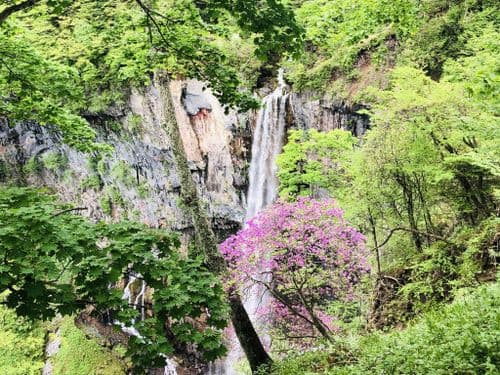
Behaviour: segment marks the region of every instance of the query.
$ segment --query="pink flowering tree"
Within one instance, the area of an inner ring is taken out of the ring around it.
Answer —
[[[345,221],[342,211],[333,199],[318,200],[300,197],[295,203],[281,202],[275,203],[248,222],[247,226],[221,244],[220,248],[230,267],[230,286],[243,289],[256,284],[263,286],[270,297],[270,301],[260,308],[260,313],[271,318],[274,325],[280,329],[287,337],[296,338],[322,336],[331,341],[335,326],[336,317],[327,314],[327,307],[334,301],[349,301],[353,299],[355,288],[363,275],[369,272],[364,236]]]

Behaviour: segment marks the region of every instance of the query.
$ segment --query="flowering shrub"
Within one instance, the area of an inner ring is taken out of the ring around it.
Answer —
[[[242,289],[256,283],[262,285],[271,297],[270,303],[260,307],[259,313],[271,317],[274,325],[288,337],[308,337],[320,335],[331,340],[331,334],[335,329],[335,317],[326,314],[327,305],[335,300],[348,301],[353,299],[355,287],[363,275],[369,272],[364,236],[344,220],[342,211],[333,199],[316,200],[302,197],[293,203],[279,202],[271,206],[249,221],[246,227],[220,245],[220,249],[230,267],[230,284]]]

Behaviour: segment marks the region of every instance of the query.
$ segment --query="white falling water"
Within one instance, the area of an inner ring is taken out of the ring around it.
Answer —
[[[252,145],[252,155],[249,172],[249,187],[247,195],[247,203],[246,222],[275,200],[278,192],[278,186],[276,158],[281,151],[283,144],[286,122],[286,107],[289,95],[286,91],[287,87],[283,78],[283,72],[280,68],[278,76],[278,86],[274,91],[263,99],[263,105],[258,114]],[[265,346],[270,347],[270,338],[266,333],[265,323],[259,321],[257,314],[257,309],[266,307],[269,302],[269,297],[261,285],[254,285],[245,289],[245,295],[243,295],[244,306],[262,341]],[[228,354],[222,366],[216,365],[211,367],[210,374],[215,375],[237,375],[234,365],[245,355],[235,336],[231,343]],[[253,275],[258,279],[263,275]]]
[[[141,294],[143,298],[144,298],[145,287],[146,287],[145,283],[142,279],[141,291],[134,300],[133,296],[133,292],[132,288],[134,283],[142,276],[130,274],[128,282],[125,287],[123,292],[122,299],[127,300],[128,304],[131,305],[137,306],[137,300],[140,300]],[[132,325],[136,322],[133,320],[131,326],[127,327],[123,322],[115,321],[114,324],[119,325],[122,331],[128,335],[137,337],[142,338],[138,330]],[[144,302],[144,299],[142,300],[141,306]],[[143,320],[142,314],[141,310],[141,317]]]
[[[247,197],[247,203],[246,222],[258,213],[258,212],[276,199],[278,188],[276,157],[282,150],[286,120],[286,105],[289,95],[286,91],[286,85],[283,78],[283,72],[280,68],[278,78],[278,86],[271,94],[264,98],[264,106],[259,112],[252,144],[252,156],[249,173],[249,187]]]
[[[259,114],[252,144],[252,158],[249,173],[249,187],[247,197],[247,204],[246,221],[250,220],[264,208],[276,200],[278,192],[278,186],[276,158],[282,150],[286,123],[286,107],[289,94],[286,91],[286,85],[283,78],[283,72],[280,68],[278,76],[278,87],[264,99],[264,105]],[[257,284],[249,288],[243,298],[245,307],[265,346],[270,346],[270,338],[266,333],[265,322],[259,322],[257,312],[258,308],[265,308],[269,303],[269,296],[262,285]],[[263,275],[254,275],[255,279],[261,279]]]
[[[140,310],[141,316],[141,320],[145,320],[145,308],[144,304],[145,300],[146,284],[141,275],[139,274],[130,274],[128,282],[123,291],[122,299],[127,300],[129,305],[132,305]],[[140,333],[133,325],[136,322],[132,321],[132,325],[128,327],[123,323],[118,321],[113,322],[119,326],[123,332],[130,336],[134,336],[142,339]],[[165,358],[164,375],[177,375],[176,366],[175,361],[164,355],[161,355]],[[141,285],[140,290],[134,298],[133,285],[140,280]]]

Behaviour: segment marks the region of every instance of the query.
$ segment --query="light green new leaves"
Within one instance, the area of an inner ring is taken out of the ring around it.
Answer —
[[[82,93],[77,84],[78,80],[76,70],[44,58],[34,50],[32,46],[17,35],[17,29],[2,27],[0,33],[0,117],[5,117],[13,122],[23,120],[35,120],[43,124],[50,124],[58,126],[62,131],[68,143],[82,150],[87,150],[98,147],[94,142],[95,132],[79,114],[77,109],[82,101]]]
[[[346,168],[348,168],[348,159],[355,143],[355,139],[350,132],[338,129],[325,133],[318,132],[315,128],[307,131],[299,130],[294,130],[289,133],[288,143],[283,148],[283,152],[277,157],[278,177],[280,181],[280,196],[291,199],[301,195],[314,195],[322,189],[327,191],[337,197],[346,185]]]

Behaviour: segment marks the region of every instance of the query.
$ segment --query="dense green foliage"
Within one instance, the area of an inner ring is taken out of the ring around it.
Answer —
[[[196,2],[187,0],[168,0],[148,2],[107,0],[103,1],[32,1],[28,6],[0,21],[0,89],[2,93],[0,104],[0,116],[14,120],[32,120],[59,126],[69,143],[84,149],[96,148],[93,131],[85,119],[89,115],[99,115],[110,107],[118,108],[124,104],[130,88],[147,86],[154,71],[162,70],[177,78],[189,77],[204,80],[224,104],[237,105],[244,110],[259,105],[248,92],[240,90],[240,80],[251,82],[248,75],[239,77],[233,61],[242,57],[252,60],[256,54],[262,60],[276,60],[276,56],[296,52],[301,44],[301,30],[295,23],[293,13],[279,2],[271,0],[255,2],[245,0]],[[0,1],[0,12],[13,8],[18,2]],[[255,83],[255,72],[250,68]]]
[[[226,324],[227,312],[220,283],[202,264],[199,258],[186,259],[178,252],[179,242],[176,236],[135,223],[123,222],[115,224],[91,223],[82,217],[67,212],[68,208],[57,203],[54,197],[29,188],[1,188],[0,193],[0,252],[2,260],[0,267],[0,291],[9,291],[5,299],[6,306],[15,309],[17,314],[31,318],[51,318],[57,313],[65,315],[72,314],[92,305],[96,312],[112,311],[116,319],[128,325],[132,324],[140,313],[124,299],[118,281],[131,270],[137,272],[152,289],[152,313],[150,317],[134,324],[142,337],[132,337],[129,344],[129,354],[138,368],[164,364],[164,359],[160,354],[171,354],[174,349],[172,339],[179,343],[195,343],[200,351],[210,360],[225,352],[221,342],[221,330]],[[203,329],[199,328],[193,319],[205,316]]]
[[[407,284],[400,291],[400,296],[418,310],[427,302],[449,298],[453,289],[460,286],[475,284],[480,276],[495,267],[495,259],[498,255],[495,245],[495,231],[499,223],[493,216],[497,207],[499,175],[498,130],[494,103],[479,99],[461,82],[446,80],[436,83],[416,69],[401,67],[393,72],[389,87],[385,90],[369,90],[364,98],[372,103],[371,120],[373,128],[364,138],[360,146],[352,148],[352,141],[342,143],[342,152],[328,144],[340,134],[349,141],[349,134],[340,130],[328,133],[310,132],[309,138],[302,132],[294,132],[278,160],[281,195],[290,198],[297,194],[306,195],[316,194],[321,190],[339,199],[349,217],[368,233],[371,244],[379,254],[380,272],[407,274],[400,282]]]
[[[306,51],[298,62],[290,61],[287,65],[289,71],[288,78],[294,83],[295,87],[303,89],[312,88],[322,91],[330,91],[334,96],[351,91],[353,82],[363,86],[374,83],[383,85],[385,81],[384,76],[387,70],[399,62],[424,70],[434,78],[440,78],[448,59],[470,56],[471,48],[484,48],[485,44],[471,43],[471,39],[476,39],[480,34],[487,35],[492,43],[498,38],[498,9],[494,1],[470,0],[451,1],[441,0],[402,0],[398,1],[372,0],[348,1],[308,0],[301,3],[296,12],[298,22],[305,28]]]
[[[427,313],[404,330],[387,333],[375,333],[365,336],[354,337],[328,350],[321,350],[297,356],[277,365],[273,373],[283,375],[320,373],[327,374],[478,374],[497,374],[500,369],[500,285],[497,283],[481,287],[472,293],[469,291],[449,305]]]
[[[403,38],[407,36],[416,29],[418,21],[417,17],[416,2],[412,0],[365,0],[353,2],[348,0],[333,1],[321,0],[310,0],[302,3],[297,12],[298,21],[306,28],[306,40],[308,49],[299,62],[293,62],[289,64],[290,71],[289,78],[297,88],[304,88],[325,89],[325,85],[333,78],[345,74],[355,73],[353,69],[358,60],[365,52],[374,50],[373,60],[383,63],[389,47],[385,43],[390,37]]]
[[[283,153],[277,157],[278,177],[280,181],[280,197],[293,198],[299,195],[317,195],[323,189],[338,196],[339,189],[345,182],[350,154],[355,143],[355,139],[349,132],[339,129],[326,133],[321,133],[313,129],[309,131],[295,130],[290,132],[287,143],[283,148]]]
[[[423,71],[402,63],[387,75],[384,89],[373,87],[366,88],[358,98],[369,106],[371,128],[357,146],[352,147],[352,141],[344,142],[340,153],[337,145],[328,145],[343,132],[319,133],[315,131],[293,133],[278,160],[281,195],[290,198],[297,194],[307,195],[325,192],[338,199],[351,221],[356,222],[368,235],[384,273],[406,274],[401,281],[406,284],[400,292],[416,310],[421,303],[449,298],[451,290],[462,285],[472,285],[494,267],[497,251],[494,245],[498,220],[493,217],[498,208],[498,188],[500,173],[498,143],[500,135],[498,129],[498,32],[494,27],[492,8],[484,8],[468,15],[466,29],[471,39],[463,45],[467,55],[452,60],[444,51],[443,73],[439,82],[432,80]]]
[[[296,88],[330,92],[341,99],[353,100],[367,108],[360,113],[370,116],[370,129],[356,142],[345,132],[293,131],[278,160],[281,197],[293,200],[297,195],[330,196],[337,199],[349,219],[365,233],[373,250],[374,275],[371,301],[364,316],[370,328],[400,326],[417,315],[454,298],[465,287],[476,287],[486,280],[494,280],[500,255],[498,251],[500,162],[499,141],[499,62],[500,44],[498,8],[493,2],[483,1],[364,1],[355,2],[310,0],[299,3],[298,20],[306,29],[306,50],[299,63],[288,61],[288,78]],[[361,333],[348,327],[338,336],[339,344],[329,353],[322,352],[319,340],[309,353],[294,359],[292,354],[277,373],[289,374],[314,372],[349,373],[498,373],[498,344],[490,333],[498,336],[498,288],[497,284],[464,302],[459,302],[441,312],[428,313],[421,322],[404,331],[357,337]],[[356,343],[340,344],[351,336],[356,336]]]
[[[70,67],[46,59],[37,52],[27,40],[19,39],[14,27],[0,27],[0,92],[2,93],[0,103],[0,116],[8,118],[12,121],[36,119],[42,124],[57,124],[65,134],[66,140],[69,144],[75,145],[85,150],[94,146],[95,133],[77,112],[82,99],[82,92],[77,86],[78,72]]]
[[[12,123],[31,120],[60,127],[66,142],[85,151],[110,148],[95,144],[95,132],[87,120],[123,112],[130,89],[149,85],[155,72],[166,71],[169,78],[197,78],[205,81],[224,104],[254,109],[258,103],[240,86],[255,87],[261,73],[280,60],[295,90],[311,90],[363,105],[371,127],[359,141],[346,131],[319,132],[314,130],[292,130],[278,160],[281,197],[292,202],[299,196],[334,197],[345,211],[346,218],[365,234],[373,254],[372,302],[331,305],[330,316],[346,316],[345,323],[335,334],[336,346],[322,351],[322,341],[309,340],[317,350],[276,365],[276,374],[327,372],[332,374],[365,373],[494,373],[498,371],[499,303],[498,284],[484,287],[446,307],[441,306],[469,288],[497,278],[500,181],[499,87],[500,45],[498,6],[493,0],[288,0],[295,13],[278,1],[218,0],[95,1],[39,0],[25,2],[30,6],[5,16],[7,10],[24,2],[0,0],[0,119]],[[42,327],[37,323],[15,315],[44,319],[76,313],[91,304],[96,312],[109,311],[120,321],[130,325],[139,316],[136,308],[123,301],[119,280],[135,271],[153,288],[149,318],[133,323],[142,336],[130,339],[129,354],[137,368],[164,364],[164,355],[183,345],[195,344],[208,360],[224,353],[219,336],[227,318],[220,285],[198,258],[181,257],[177,236],[128,222],[112,224],[88,222],[45,193],[30,189],[0,188],[0,290],[9,309],[1,309],[5,330],[0,343],[0,369],[6,373],[36,373],[41,369]],[[96,346],[68,322],[56,372],[88,373],[101,359]],[[24,169],[64,170],[65,159],[48,152],[43,158],[29,160]],[[404,330],[356,336],[367,317],[374,328],[405,324],[424,311],[424,316]],[[116,188],[107,186],[101,198],[104,211],[122,199]],[[130,183],[126,164],[117,163],[109,173],[125,184]],[[100,185],[96,174],[83,183],[89,187]],[[275,350],[287,352],[287,341],[275,345]],[[96,362],[74,359],[89,353]],[[304,30],[305,50],[300,53]],[[355,330],[347,322],[358,322]]]
[[[373,103],[372,120],[375,127],[367,136],[354,164],[354,187],[365,206],[372,228],[382,239],[394,233],[389,231],[401,227],[398,231],[407,231],[406,235],[394,237],[385,249],[386,261],[402,264],[414,263],[413,280],[422,299],[431,297],[444,298],[451,288],[454,279],[463,277],[470,283],[476,276],[460,275],[459,267],[468,259],[477,262],[476,272],[489,267],[496,255],[490,245],[495,236],[481,238],[480,232],[475,233],[479,246],[471,246],[470,241],[474,236],[469,228],[476,227],[496,211],[498,197],[497,192],[499,179],[498,126],[494,106],[467,94],[463,84],[456,82],[434,82],[413,68],[399,68],[394,71],[389,89],[375,92],[371,98]],[[485,222],[484,226],[494,227],[499,221]],[[423,260],[427,266],[426,272],[419,265]]]

